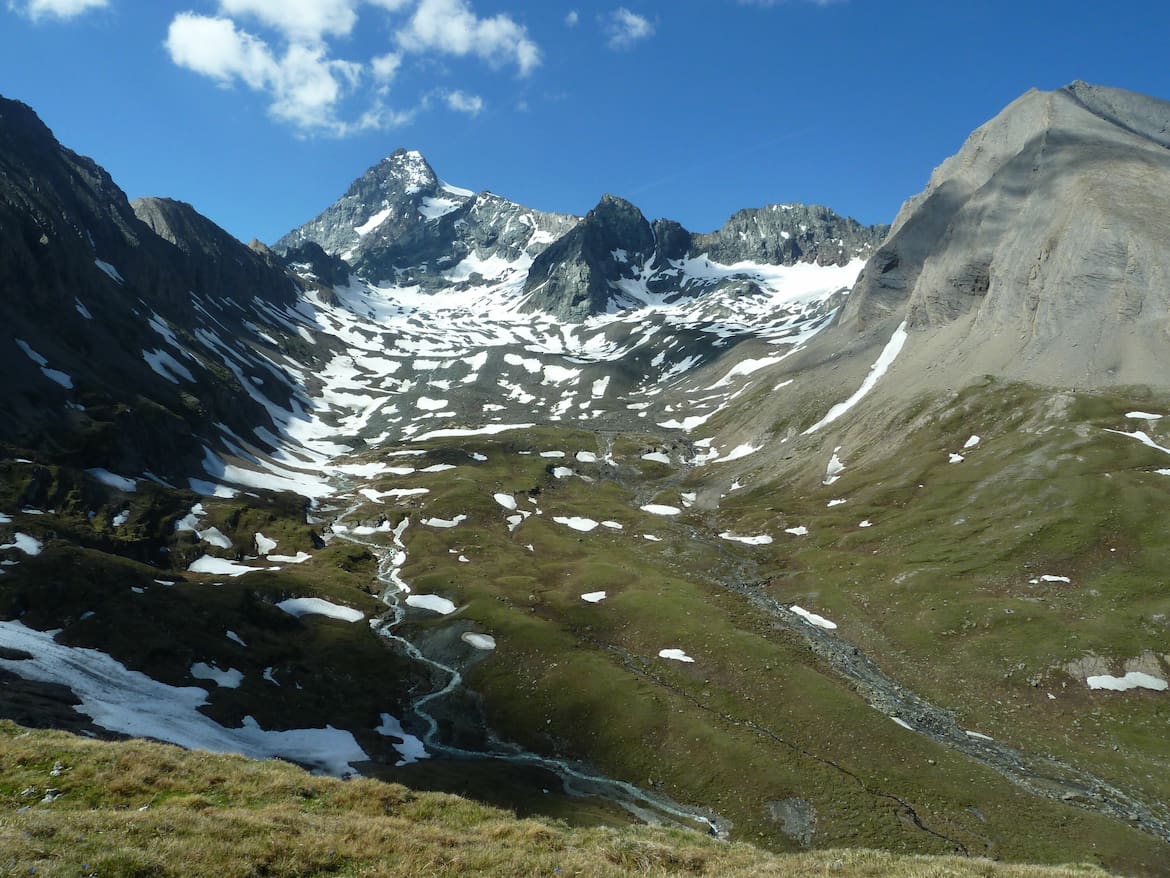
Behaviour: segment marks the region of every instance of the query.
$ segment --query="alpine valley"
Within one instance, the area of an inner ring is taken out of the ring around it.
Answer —
[[[1029,91],[974,133],[887,227],[864,226],[825,207],[778,203],[738,212],[717,231],[699,234],[607,194],[584,217],[546,213],[444,182],[419,152],[398,150],[367,171],[331,206],[272,245],[242,244],[186,204],[158,197],[130,202],[100,166],[60,145],[28,106],[0,99],[0,715],[26,727],[287,760],[316,772],[450,793],[577,827],[663,825],[674,833],[608,854],[607,868],[733,874],[732,867],[658,855],[713,835],[777,852],[849,848],[1048,864],[1083,863],[1130,875],[1170,874],[1170,542],[1164,517],[1170,484],[1170,102],[1078,82],[1053,92]],[[97,800],[73,767],[85,742],[41,730],[41,756],[9,757],[24,731],[1,724],[0,767],[0,839],[0,868],[26,869],[38,821],[75,819]],[[192,808],[190,794],[158,792],[118,807]],[[164,856],[112,874],[185,874]],[[340,861],[293,874],[361,874]],[[475,869],[450,850],[435,872]]]

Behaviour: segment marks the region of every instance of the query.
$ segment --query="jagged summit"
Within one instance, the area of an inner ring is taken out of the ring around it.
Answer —
[[[525,284],[526,307],[531,310],[545,310],[567,319],[579,319],[608,310],[618,282],[625,277],[632,277],[641,267],[654,261],[656,254],[656,237],[650,224],[636,206],[621,198],[607,193],[581,222],[542,253],[534,262]]]
[[[352,183],[337,202],[313,220],[277,241],[274,248],[282,252],[312,239],[330,253],[353,259],[367,237],[373,235],[375,239],[392,240],[404,234],[420,221],[436,219],[464,204],[474,193],[443,184],[420,152],[413,150],[399,149],[371,167]]]
[[[792,265],[803,261],[822,265],[843,265],[859,257],[867,257],[884,239],[889,227],[885,225],[865,226],[850,217],[842,217],[830,208],[820,205],[788,204],[773,204],[762,207],[745,209],[734,214],[718,231],[693,236],[692,251],[706,253],[711,259],[724,264],[751,261],[775,265]]]
[[[530,210],[487,192],[476,193],[442,182],[419,151],[399,149],[355,180],[340,199],[313,220],[277,241],[273,249],[286,254],[312,241],[330,255],[345,260],[359,276],[378,285],[419,286],[431,292],[465,281],[479,264],[499,260],[509,263],[529,259],[576,222],[572,217]]]

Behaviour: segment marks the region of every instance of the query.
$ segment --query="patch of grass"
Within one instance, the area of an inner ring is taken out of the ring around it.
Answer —
[[[106,878],[171,876],[229,878],[263,875],[279,878],[330,875],[415,876],[462,874],[493,876],[570,874],[605,876],[639,875],[800,876],[825,874],[911,878],[932,875],[1057,878],[1106,874],[1088,867],[1049,868],[1021,867],[951,858],[907,858],[867,851],[828,851],[779,857],[742,844],[723,844],[696,834],[665,830],[569,829],[562,825],[525,820],[448,795],[412,792],[403,787],[364,780],[344,782],[310,776],[290,766],[180,750],[145,742],[97,743],[55,732],[30,732],[0,721],[0,870],[9,875],[91,875]],[[63,794],[51,803],[25,807],[48,783],[45,754],[64,766],[63,774],[50,780]]]

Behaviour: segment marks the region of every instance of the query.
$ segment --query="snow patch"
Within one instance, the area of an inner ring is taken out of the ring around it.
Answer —
[[[857,391],[846,400],[832,407],[822,419],[804,431],[805,435],[813,433],[843,416],[867,395],[884,375],[901,351],[908,337],[906,329],[907,324],[904,320],[897,328],[874,364],[870,367],[870,371]]]
[[[838,627],[835,623],[820,615],[809,611],[795,604],[788,608],[795,614],[801,617],[810,625],[828,630],[833,630]]]
[[[399,720],[387,713],[380,713],[381,724],[373,730],[384,737],[397,738],[402,743],[393,743],[392,745],[401,758],[396,764],[396,768],[425,759],[431,758],[422,741],[417,737],[405,732]]]
[[[1165,691],[1168,687],[1167,681],[1142,672],[1129,672],[1122,677],[1118,677],[1107,675],[1096,675],[1087,677],[1086,682],[1090,689],[1100,690],[1125,691],[1136,688],[1143,688],[1155,691]]]
[[[198,710],[207,703],[208,692],[201,687],[172,687],[130,670],[106,654],[93,649],[68,647],[56,642],[51,632],[38,632],[17,622],[0,621],[0,644],[32,654],[32,660],[0,659],[0,666],[26,679],[67,686],[79,700],[76,710],[90,717],[98,727],[122,734],[170,742],[189,749],[239,753],[257,759],[279,757],[312,767],[320,772],[343,776],[353,774],[352,763],[367,761],[369,756],[358,746],[351,733],[333,728],[266,731],[250,716],[244,718],[241,728],[229,728],[219,725]]]
[[[115,474],[103,468],[92,468],[85,471],[104,485],[124,492],[131,493],[136,491],[137,487],[135,480]]]
[[[337,620],[352,623],[358,622],[365,618],[365,614],[353,608],[333,603],[324,599],[308,597],[286,599],[276,604],[278,608],[288,614],[298,618],[308,615],[320,615]]]
[[[661,516],[672,516],[680,514],[682,510],[673,506],[658,504],[648,504],[640,507],[642,511]]]
[[[244,674],[240,671],[232,668],[221,670],[217,666],[199,662],[192,665],[190,669],[191,676],[196,679],[212,681],[221,688],[239,688],[244,678]]]
[[[19,532],[14,535],[14,541],[11,543],[0,545],[0,550],[15,549],[22,552],[27,555],[32,556],[40,555],[43,549],[43,545],[41,541],[30,535]]]
[[[838,446],[834,450],[827,466],[825,475],[822,481],[823,485],[831,485],[840,479],[840,474],[845,470],[845,466],[838,455],[842,447]]]
[[[773,543],[773,537],[766,534],[750,536],[743,536],[737,535],[731,532],[723,532],[718,535],[725,540],[738,542],[749,545],[766,545]]]
[[[562,517],[558,516],[553,518],[554,522],[564,525],[572,529],[582,532],[589,532],[598,527],[598,522],[588,518],[578,517]]]
[[[461,640],[476,649],[484,651],[488,651],[495,650],[497,645],[495,638],[489,635],[480,634],[471,632],[466,632],[461,635]]]
[[[413,594],[406,597],[406,602],[409,606],[427,610],[443,615],[450,615],[456,611],[456,605],[450,600],[434,594]]]
[[[453,528],[469,517],[464,514],[458,514],[453,519],[429,518],[422,521],[424,525],[436,528],[446,529]]]

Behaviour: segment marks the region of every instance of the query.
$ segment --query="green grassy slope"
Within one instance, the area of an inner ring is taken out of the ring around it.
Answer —
[[[625,876],[630,875],[809,876],[827,874],[850,876],[1057,878],[1106,874],[1092,868],[1033,868],[950,858],[914,858],[857,850],[775,856],[743,844],[728,845],[693,833],[642,828],[575,830],[560,824],[526,820],[455,797],[366,780],[344,782],[316,777],[279,762],[262,763],[142,742],[98,743],[58,732],[30,731],[0,720],[0,873],[45,876],[220,878],[336,876],[547,875]]]
[[[1070,767],[1066,780],[1090,773],[1155,807],[1169,799],[1166,693],[1090,691],[1074,670],[1089,655],[1116,674],[1136,660],[1163,671],[1170,651],[1167,538],[1159,516],[1170,481],[1168,456],[1108,429],[1160,431],[1124,413],[1165,403],[1136,393],[1072,396],[991,383],[954,398],[926,400],[885,425],[897,441],[841,452],[847,467],[835,484],[822,486],[823,460],[688,469],[641,459],[644,451],[676,442],[668,437],[550,428],[427,444],[412,466],[452,463],[453,470],[374,479],[375,490],[424,486],[430,493],[393,502],[338,503],[346,525],[409,522],[403,578],[415,592],[442,595],[458,607],[449,617],[411,608],[396,630],[434,658],[461,670],[472,693],[431,706],[445,736],[475,745],[481,716],[499,737],[730,819],[733,837],[780,851],[851,846],[940,855],[959,853],[1023,862],[1089,861],[1131,874],[1159,874],[1168,858],[1166,841],[1094,810],[1092,797],[1067,784],[1040,798],[969,754],[898,726],[810,644],[799,619],[768,607],[797,604],[835,621],[842,649],[858,648],[899,684],[954,715],[959,727],[992,737],[1042,763],[1049,756]],[[212,691],[210,712],[226,724],[252,713],[267,729],[330,723],[351,729],[372,756],[394,762],[387,742],[372,732],[380,710],[394,712],[418,735],[407,705],[445,683],[361,625],[287,617],[271,605],[284,596],[317,595],[375,614],[375,555],[391,546],[390,534],[369,534],[373,549],[335,538],[319,549],[325,525],[307,525],[303,509],[273,497],[205,502],[207,517],[236,543],[229,555],[250,553],[253,531],[279,537],[281,552],[311,551],[312,562],[231,580],[181,572],[207,548],[171,528],[195,498],[152,492],[105,502],[128,505],[139,544],[87,514],[102,497],[71,501],[69,473],[45,471],[34,486],[11,474],[13,526],[47,539],[45,552],[0,575],[0,613],[39,627],[63,627],[66,642],[96,646],[168,683],[188,685],[191,662],[218,660],[246,672],[241,689]],[[417,786],[477,793],[527,813],[552,813],[586,824],[622,822],[611,808],[543,794],[549,779],[484,765],[463,773],[459,763],[433,761],[376,772]],[[529,516],[513,530],[495,493],[510,494]],[[581,533],[553,519],[578,517],[621,524]],[[494,636],[497,649],[482,653],[459,639],[467,631]],[[753,546],[718,538],[722,532],[772,535],[772,544]],[[268,666],[302,687],[274,689],[260,679]],[[649,503],[677,505],[682,514],[662,517],[639,509]],[[427,526],[423,519],[468,517],[451,528]],[[37,517],[15,511],[28,502],[55,511]],[[658,657],[671,648],[685,650],[693,664]],[[175,586],[154,585],[164,567],[172,564]],[[746,487],[719,498],[734,472]],[[578,450],[598,454],[601,464],[575,461]],[[243,636],[247,650],[225,639],[226,629]],[[580,596],[598,590],[608,597],[595,605]],[[1071,582],[1028,580],[1065,575]],[[557,465],[577,474],[557,479]]]

